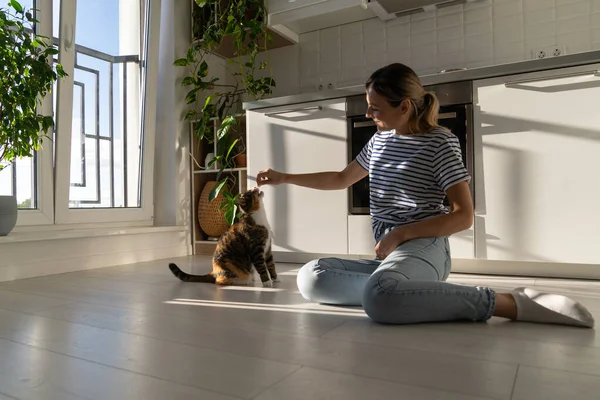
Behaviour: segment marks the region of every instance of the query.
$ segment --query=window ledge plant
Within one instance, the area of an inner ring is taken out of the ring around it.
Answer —
[[[49,38],[35,34],[34,24],[38,22],[35,18],[32,10],[25,10],[17,0],[9,0],[9,8],[0,8],[0,82],[0,172],[17,159],[25,157],[33,157],[35,151],[39,150],[43,139],[49,130],[54,128],[53,116],[39,115],[38,108],[40,102],[51,90],[54,82],[65,74],[60,64],[56,64],[56,71],[52,69],[53,58],[58,52]],[[8,235],[16,222],[16,196],[0,196],[0,219],[0,235]]]
[[[259,53],[267,49],[267,44],[273,39],[264,26],[267,14],[262,0],[194,0],[192,13],[194,38],[185,58],[177,59],[173,65],[189,68],[189,74],[182,80],[182,85],[191,87],[186,97],[186,101],[191,107],[184,116],[185,121],[196,121],[194,132],[199,144],[205,138],[210,144],[217,140],[217,151],[211,163],[218,166],[217,183],[209,195],[209,201],[213,201],[221,192],[225,198],[220,208],[225,214],[225,218],[229,225],[233,224],[240,214],[237,205],[239,194],[234,195],[230,192],[228,182],[234,178],[222,174],[235,166],[234,158],[245,150],[243,140],[237,134],[238,117],[242,101],[261,99],[270,94],[275,86],[275,82],[271,74],[267,74],[268,63],[255,60]],[[227,59],[233,84],[222,83],[217,76],[211,76],[208,60],[222,44],[225,39],[232,42],[234,47],[233,56]],[[215,139],[213,133],[214,120],[220,123]]]

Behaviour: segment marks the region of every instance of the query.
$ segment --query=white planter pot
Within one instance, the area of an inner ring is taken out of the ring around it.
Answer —
[[[0,196],[0,236],[7,236],[12,230],[15,226],[17,221],[18,214],[17,207],[17,203],[16,196]]]

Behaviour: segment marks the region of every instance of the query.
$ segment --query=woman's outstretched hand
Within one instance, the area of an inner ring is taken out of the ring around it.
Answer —
[[[256,182],[259,187],[266,184],[271,185],[278,185],[284,183],[284,178],[285,174],[279,172],[268,168],[268,169],[260,171],[257,176]]]

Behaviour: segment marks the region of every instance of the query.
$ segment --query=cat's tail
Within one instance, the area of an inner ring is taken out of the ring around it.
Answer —
[[[169,263],[169,268],[174,275],[179,279],[184,282],[192,282],[211,283],[215,283],[216,281],[215,277],[211,273],[204,275],[195,275],[189,274],[181,270],[177,265],[173,263]]]

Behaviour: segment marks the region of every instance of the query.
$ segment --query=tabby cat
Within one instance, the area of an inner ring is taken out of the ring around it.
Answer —
[[[262,199],[264,194],[257,188],[246,191],[240,198],[238,204],[243,213],[239,221],[235,223],[219,238],[212,262],[212,272],[205,275],[193,275],[185,273],[174,263],[169,264],[170,270],[176,277],[185,282],[198,282],[215,283],[219,285],[249,285],[254,281],[254,268],[258,273],[264,287],[272,287],[272,281],[277,282],[277,275],[271,249],[271,232],[263,205]]]

